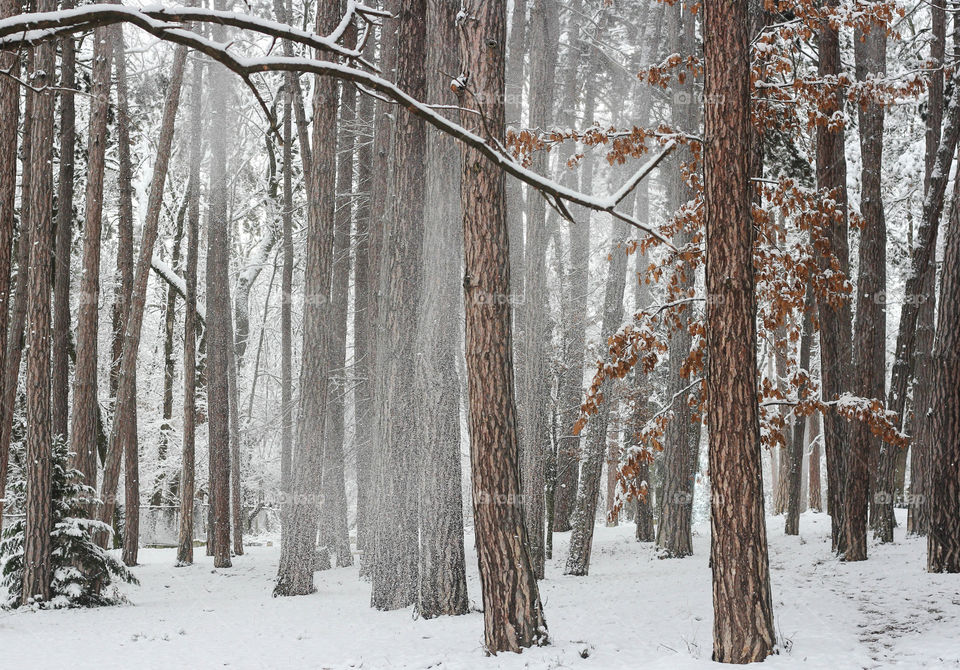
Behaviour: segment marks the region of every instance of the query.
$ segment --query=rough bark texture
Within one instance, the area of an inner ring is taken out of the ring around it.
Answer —
[[[709,470],[712,486],[711,509],[711,558],[714,608],[713,659],[720,662],[739,663],[761,661],[772,652],[775,642],[763,503],[760,440],[756,385],[757,375],[755,315],[756,311],[752,256],[753,249],[752,190],[749,180],[750,129],[749,47],[747,0],[705,5],[704,47],[705,65],[705,176],[707,332],[708,355],[706,384],[709,437]]]
[[[60,133],[56,233],[54,265],[54,294],[51,381],[51,435],[67,440],[68,428],[69,365],[71,322],[70,297],[70,277],[72,233],[73,223],[76,121],[74,90],[76,86],[75,44],[72,36],[61,40],[60,113]],[[60,4],[62,9],[73,8],[73,0],[66,0]]]
[[[490,653],[505,651],[519,652],[525,647],[548,643],[547,629],[528,546],[520,499],[519,460],[512,357],[511,310],[509,301],[487,301],[483,297],[510,293],[510,245],[507,230],[504,175],[473,149],[461,149],[461,190],[465,255],[464,292],[466,324],[466,363],[468,382],[474,520],[484,612],[485,646]],[[463,6],[464,19],[460,24],[460,54],[464,71],[470,73],[469,85],[475,96],[461,95],[460,105],[473,107],[479,98],[486,121],[485,128],[497,142],[504,139],[504,63],[506,4],[504,0],[470,1]],[[479,122],[475,115],[467,115],[466,123],[478,130]]]
[[[52,573],[51,556],[51,498],[50,368],[51,336],[50,304],[51,276],[49,270],[53,247],[53,227],[52,223],[53,187],[54,94],[51,89],[38,93],[27,93],[34,98],[32,113],[31,136],[29,207],[30,243],[27,299],[26,412],[26,515],[24,544],[22,602],[26,605],[32,598],[49,599]],[[55,43],[47,42],[37,47],[29,73],[29,82],[37,89],[52,88],[56,62]],[[55,10],[54,0],[42,0],[37,8],[41,11]]]
[[[423,432],[418,466],[420,470],[419,495],[420,555],[417,611],[424,617],[466,614],[469,608],[467,592],[461,481],[460,407],[461,389],[457,373],[461,325],[458,288],[461,268],[462,230],[455,224],[461,217],[459,194],[459,148],[452,138],[433,130],[427,130],[425,208],[424,214],[424,294],[418,328],[422,355],[418,362],[418,384],[424,393],[419,424]],[[451,72],[458,67],[456,52],[448,47],[457,40],[455,20],[460,4],[458,0],[430,0],[426,33],[434,37],[428,46],[427,85],[428,99],[451,104],[457,103],[439,72]]]
[[[177,564],[186,565],[193,563],[195,472],[196,396],[197,376],[196,364],[197,274],[199,244],[200,195],[199,191],[200,165],[202,158],[202,117],[203,63],[196,60],[192,67],[190,134],[190,160],[188,184],[187,239],[185,278],[186,289],[184,327],[184,352],[183,356],[184,376],[182,471],[180,486],[180,522],[178,542]]]
[[[98,334],[100,282],[100,249],[104,183],[104,164],[107,136],[111,65],[113,46],[109,27],[94,30],[94,45],[90,110],[87,149],[87,171],[83,236],[84,240],[81,283],[77,317],[76,346],[77,353],[75,369],[72,414],[71,450],[74,454],[74,463],[88,485],[97,486]]]
[[[849,250],[847,236],[846,165],[843,128],[832,130],[820,126],[816,138],[816,176],[818,189],[829,194],[841,214],[842,222],[832,222],[820,231],[823,239],[818,248],[818,262],[823,272],[839,272],[849,277]],[[851,358],[851,309],[849,300],[823,300],[818,297],[818,309],[820,320],[821,390],[824,400],[832,400],[849,389]],[[824,418],[824,438],[827,466],[828,509],[832,519],[832,549],[843,553],[842,521],[844,481],[844,458],[848,441],[846,422],[837,412],[830,412]],[[819,76],[834,76],[840,74],[840,48],[838,30],[825,21],[820,34]],[[827,117],[843,108],[843,92],[838,90],[820,110]],[[837,0],[827,0],[827,8],[837,7]]]
[[[313,576],[319,504],[317,493],[321,484],[323,447],[328,395],[328,354],[331,336],[328,324],[335,216],[337,82],[331,78],[317,77],[314,86],[311,160],[307,181],[308,207],[304,289],[303,352],[301,362],[300,388],[316,390],[300,394],[296,449],[294,454],[291,498],[288,516],[289,529],[282,542],[280,563],[274,596],[306,595],[314,591]],[[339,16],[339,3],[325,0],[318,3],[315,30],[324,35],[336,27]]]
[[[936,260],[932,256],[925,272],[922,294],[923,303],[918,314],[916,367],[913,420],[913,438],[910,449],[910,484],[908,502],[907,529],[909,533],[923,535],[927,533],[929,496],[927,492],[932,445],[932,400],[935,381],[930,357],[934,339],[936,304]],[[927,192],[939,145],[945,100],[943,69],[935,68],[929,75],[926,122],[924,193]],[[939,63],[943,63],[945,56],[946,28],[946,10],[941,4],[930,5],[932,35],[930,58]],[[951,206],[951,216],[958,216],[956,189],[960,188],[960,182],[955,182],[955,194]]]
[[[814,416],[810,421],[810,436],[807,442],[810,446],[808,473],[808,498],[810,508],[817,512],[823,512],[823,499],[821,485],[820,466],[821,460],[820,419]]]
[[[857,316],[854,335],[854,367],[853,392],[864,398],[883,398],[885,390],[885,368],[886,312],[884,299],[886,287],[886,227],[882,198],[881,174],[884,110],[881,104],[869,103],[859,108],[860,146],[863,159],[861,208],[865,224],[861,235],[859,253],[859,275],[857,285]],[[866,422],[856,421],[849,426],[850,443],[846,458],[846,474],[843,519],[845,539],[845,559],[850,561],[867,559],[866,531],[871,472],[871,453],[876,447],[876,440]],[[863,81],[869,76],[882,77],[885,73],[886,27],[876,24],[868,33],[858,35],[855,41],[857,79]],[[878,473],[874,495],[874,511],[884,517],[877,526],[878,536],[884,541],[892,541],[893,526],[892,471],[877,463],[884,474]],[[884,444],[880,449],[880,461],[892,462],[893,446]]]
[[[418,552],[417,499],[416,488],[408,482],[416,466],[419,432],[410,396],[410,389],[416,389],[417,345],[417,323],[422,297],[423,271],[423,244],[425,128],[422,121],[407,113],[397,113],[393,135],[394,193],[404,195],[394,199],[392,220],[386,225],[380,284],[383,301],[377,346],[378,455],[377,460],[379,501],[376,513],[371,605],[379,609],[395,609],[415,603],[417,596]],[[398,28],[396,61],[398,86],[417,99],[425,99],[426,81],[423,65],[426,47],[426,0],[415,0],[400,4],[397,16]]]
[[[793,427],[787,454],[789,461],[788,475],[786,484],[787,492],[787,500],[784,530],[786,535],[799,535],[799,519],[802,508],[802,483],[804,450],[809,430],[809,418],[794,415],[793,420]],[[812,284],[808,284],[803,312],[802,331],[800,338],[800,369],[810,370],[810,365],[813,336],[813,289]],[[801,388],[798,393],[802,396],[805,390]]]
[[[6,368],[7,361],[8,329],[14,231],[16,220],[15,211],[19,106],[19,85],[11,77],[0,77],[0,499],[4,499],[9,458],[10,430],[7,426],[8,404],[6,387],[12,376],[16,387],[16,375],[12,375]],[[0,56],[0,68],[16,75],[19,71],[19,56],[12,52],[2,52]],[[4,0],[0,5],[0,17],[6,18],[19,12],[19,2],[15,0]],[[26,247],[25,236],[21,234],[21,245]],[[0,509],[0,532],[2,532],[2,509]],[[9,413],[12,420],[12,406]],[[19,368],[19,356],[17,362]]]
[[[929,489],[930,496],[927,569],[931,572],[960,572],[960,330],[956,327],[960,320],[960,223],[955,217],[946,231],[944,256],[936,334],[932,362],[935,372],[934,406],[938,409],[933,415],[934,450],[931,455]]]

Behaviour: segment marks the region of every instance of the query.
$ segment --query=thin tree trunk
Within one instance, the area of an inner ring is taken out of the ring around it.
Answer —
[[[76,116],[73,90],[76,86],[75,45],[72,36],[61,40],[60,140],[55,254],[54,263],[54,294],[51,378],[51,427],[52,435],[67,441],[69,390],[69,356],[71,327],[70,291],[75,159],[75,130]],[[73,8],[73,0],[65,0],[60,4],[63,10]]]
[[[711,505],[711,558],[714,608],[713,661],[739,664],[764,660],[773,650],[775,642],[763,502],[759,421],[757,404],[756,313],[753,267],[752,185],[750,181],[750,40],[746,0],[705,4],[704,30],[705,96],[704,164],[705,184],[707,321],[706,330],[708,352],[706,384],[709,437],[709,472],[712,486]]]
[[[483,300],[484,296],[507,295],[510,291],[510,246],[507,229],[504,175],[474,150],[462,148],[461,187],[465,255],[464,294],[466,318],[466,363],[469,392],[469,420],[474,518],[485,625],[485,647],[489,652],[520,651],[527,646],[547,644],[548,635],[526,535],[520,499],[519,458],[512,358],[511,311],[509,301]],[[468,17],[461,23],[460,53],[464,71],[469,72],[476,98],[461,92],[460,103],[464,107],[479,100],[486,121],[484,128],[497,142],[504,139],[504,58],[506,1],[490,0],[472,5]],[[480,123],[472,114],[463,120],[475,129]]]
[[[37,89],[49,87],[47,91],[27,93],[34,98],[32,109],[29,202],[30,248],[27,298],[26,423],[26,511],[23,564],[22,604],[28,604],[32,599],[49,600],[52,579],[51,540],[52,521],[51,509],[50,356],[51,351],[50,308],[52,242],[54,106],[53,86],[56,61],[55,43],[51,41],[37,46],[29,73],[30,84]],[[53,11],[56,6],[53,0],[40,0],[39,11]]]
[[[98,328],[99,318],[101,231],[103,212],[104,172],[110,90],[111,60],[113,56],[113,39],[109,28],[99,28],[94,31],[94,44],[91,97],[87,149],[87,174],[85,195],[83,268],[78,309],[76,342],[77,358],[75,368],[72,415],[71,448],[74,454],[74,463],[88,485],[97,486],[97,413],[99,408],[98,397]]]
[[[183,357],[184,375],[183,432],[182,469],[180,488],[180,521],[177,556],[177,565],[190,565],[193,561],[194,516],[195,500],[195,463],[196,401],[197,371],[196,367],[197,273],[199,241],[200,197],[199,189],[200,167],[202,159],[202,132],[203,61],[196,60],[192,66],[189,174],[188,180],[187,243],[185,278],[186,289],[184,327],[184,352]]]
[[[785,523],[785,535],[799,535],[799,519],[801,511],[803,460],[805,442],[808,437],[808,419],[794,414],[792,434],[788,452],[789,460],[787,487],[787,499]],[[802,332],[800,338],[800,369],[809,371],[813,336],[813,284],[808,282],[802,317]],[[803,398],[806,388],[804,384],[797,392]]]

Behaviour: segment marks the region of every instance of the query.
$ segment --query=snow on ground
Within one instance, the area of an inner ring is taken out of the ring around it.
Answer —
[[[650,668],[668,670],[711,667],[711,585],[708,564],[709,526],[697,526],[694,557],[678,560],[658,560],[651,546],[635,543],[629,524],[616,528],[597,527],[591,573],[586,579],[562,575],[569,534],[557,534],[554,557],[540,586],[553,645],[515,655],[483,656],[481,613],[427,621],[414,619],[410,609],[385,613],[369,609],[369,584],[358,580],[356,568],[317,573],[318,593],[308,597],[277,599],[270,597],[280,549],[255,545],[228,570],[215,570],[201,548],[198,565],[174,569],[174,549],[141,550],[143,565],[134,570],[143,585],[127,589],[134,606],[89,610],[38,612],[0,612],[0,668],[414,668],[457,669],[571,668],[576,669]],[[783,518],[768,518],[775,617],[782,651],[763,665],[767,668],[960,668],[960,576],[925,573],[925,540],[904,538],[901,524],[894,545],[870,545],[870,561],[846,565],[830,555],[828,516],[809,512],[802,517],[800,538],[782,536]],[[474,558],[470,558],[470,595],[478,605],[480,593]]]

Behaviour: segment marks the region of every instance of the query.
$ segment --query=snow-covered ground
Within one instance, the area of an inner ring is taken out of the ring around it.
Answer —
[[[661,668],[665,670],[708,667],[710,662],[712,617],[707,525],[697,526],[694,557],[681,560],[658,560],[651,546],[634,542],[632,525],[598,529],[589,578],[562,576],[568,534],[557,535],[555,553],[541,587],[552,645],[515,655],[483,656],[481,614],[427,621],[414,619],[410,609],[385,613],[369,609],[369,584],[360,581],[354,568],[317,573],[318,592],[310,597],[275,599],[270,595],[280,550],[276,547],[254,546],[228,570],[215,570],[200,549],[198,564],[188,568],[173,568],[174,550],[142,550],[137,574],[143,585],[127,588],[133,606],[81,611],[0,612],[0,668],[522,668]],[[925,573],[925,540],[904,538],[901,524],[894,545],[870,547],[870,561],[845,565],[831,555],[826,514],[804,514],[799,538],[782,536],[782,518],[768,518],[775,616],[782,649],[763,668],[960,668],[960,576]],[[478,605],[480,595],[475,563],[470,559],[470,594]]]

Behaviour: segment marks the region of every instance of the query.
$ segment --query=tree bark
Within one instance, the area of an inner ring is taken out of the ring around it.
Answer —
[[[788,478],[786,483],[787,493],[786,513],[784,531],[786,535],[798,535],[802,498],[803,459],[805,443],[808,438],[808,418],[794,415],[792,435],[790,439],[788,455],[789,459]],[[802,317],[802,332],[800,336],[800,369],[809,371],[813,336],[813,284],[808,282]],[[805,385],[798,390],[798,395],[804,397]]]
[[[29,208],[30,244],[27,298],[26,415],[26,511],[23,564],[22,604],[28,604],[32,599],[49,600],[52,579],[51,542],[52,519],[51,496],[50,356],[51,351],[50,306],[52,244],[54,97],[53,90],[27,93],[33,97],[31,133]],[[36,48],[29,72],[29,81],[37,90],[53,86],[56,61],[55,42],[46,42]],[[39,11],[55,10],[54,0],[40,0]]]
[[[860,146],[863,159],[861,208],[864,219],[859,251],[859,276],[857,284],[857,316],[854,335],[854,391],[863,398],[884,398],[885,376],[886,311],[885,307],[886,273],[886,225],[883,207],[881,177],[884,112],[882,104],[870,102],[859,107]],[[843,518],[846,550],[844,556],[847,561],[865,560],[867,556],[866,540],[871,454],[878,446],[868,423],[856,421],[849,426],[850,444],[846,459],[846,475]],[[864,81],[870,76],[883,77],[885,73],[886,25],[879,24],[855,37],[856,73],[858,81]],[[882,517],[877,528],[877,536],[883,541],[892,541],[893,526],[892,473],[880,462],[891,459],[884,454],[896,447],[884,444],[880,449],[879,467],[874,494],[874,510]]]
[[[51,430],[54,437],[60,436],[66,442],[68,435],[69,357],[71,325],[70,292],[75,160],[75,130],[76,116],[73,90],[76,86],[75,44],[72,36],[61,40],[60,113],[60,140],[55,255],[54,260],[54,295],[51,376]],[[73,0],[66,0],[60,4],[63,9],[73,8]]]
[[[314,85],[312,155],[307,179],[308,209],[304,297],[303,336],[300,389],[315,389],[300,394],[297,442],[293,464],[292,489],[288,515],[289,532],[284,536],[277,582],[274,589],[275,596],[305,595],[314,592],[313,580],[319,508],[317,494],[322,479],[322,463],[328,394],[330,332],[328,327],[335,215],[337,82],[331,78],[318,76]],[[315,30],[323,35],[333,30],[339,21],[339,2],[318,2]]]
[[[750,130],[750,57],[747,0],[705,5],[704,45],[705,79],[705,188],[707,319],[706,330],[708,353],[706,385],[709,435],[709,472],[712,485],[711,508],[711,558],[714,608],[713,661],[739,663],[761,661],[771,653],[775,644],[763,501],[758,409],[753,251],[752,186],[749,180]]]
[[[182,471],[180,486],[180,521],[177,557],[177,565],[190,565],[193,561],[194,514],[195,500],[195,454],[197,365],[196,367],[197,273],[199,242],[200,195],[199,189],[200,171],[203,151],[202,144],[203,123],[202,119],[203,71],[204,65],[200,60],[194,62],[192,69],[191,99],[189,174],[188,180],[187,243],[185,277],[186,289],[184,327],[184,352],[183,356],[184,378]]]
[[[527,646],[547,644],[548,635],[527,540],[520,499],[519,460],[513,374],[510,301],[485,301],[485,296],[505,295],[510,293],[510,247],[507,229],[504,175],[473,149],[461,148],[461,186],[465,257],[464,292],[466,319],[466,355],[469,396],[469,421],[475,529],[484,612],[485,646],[489,652],[520,651]],[[461,62],[475,96],[460,94],[461,107],[478,101],[486,120],[485,128],[497,142],[504,140],[504,62],[506,2],[499,0],[465,4],[460,39]],[[478,127],[478,120],[471,114],[467,124]]]

